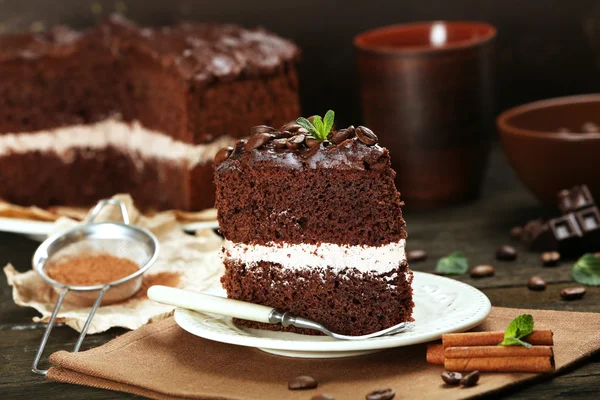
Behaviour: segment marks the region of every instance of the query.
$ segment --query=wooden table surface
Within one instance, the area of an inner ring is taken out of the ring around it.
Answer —
[[[490,264],[496,266],[496,276],[477,280],[464,276],[457,278],[482,290],[495,306],[600,312],[600,287],[588,287],[584,299],[568,302],[561,300],[559,293],[562,288],[572,285],[570,273],[573,260],[567,260],[557,267],[542,267],[537,254],[527,252],[519,243],[512,242],[507,234],[510,227],[521,224],[542,214],[551,215],[554,211],[541,208],[513,174],[499,148],[495,147],[481,199],[471,204],[428,213],[417,213],[407,208],[404,213],[408,224],[408,249],[426,249],[430,259],[411,265],[417,271],[432,271],[436,259],[453,251],[461,250],[469,257],[471,265]],[[125,394],[64,384],[51,383],[30,372],[31,363],[43,333],[44,326],[33,323],[34,310],[14,306],[10,288],[3,279],[0,285],[0,397],[4,399],[55,398],[107,399],[133,397]],[[600,399],[600,352],[590,359],[560,375],[534,384],[528,384],[502,392],[497,397],[515,399],[552,399],[557,398]],[[20,271],[31,269],[31,257],[38,243],[17,235],[0,233],[0,267],[10,262]],[[61,326],[54,329],[46,350],[45,359],[53,351],[73,348],[78,333],[67,327]],[[512,244],[520,251],[516,262],[499,262],[494,259],[494,250],[502,244]],[[99,346],[125,331],[115,329],[106,333],[88,336],[83,345],[84,349]],[[548,287],[545,292],[532,292],[527,289],[526,282],[533,274],[547,279]]]

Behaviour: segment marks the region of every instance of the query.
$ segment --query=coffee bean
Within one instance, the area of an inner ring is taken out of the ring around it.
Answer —
[[[532,276],[528,281],[527,286],[530,290],[537,291],[541,291],[545,290],[547,286],[546,281],[542,278],[538,276]]]
[[[286,138],[280,138],[278,139],[274,139],[273,141],[274,147],[279,149],[286,148],[287,146],[288,139]]]
[[[293,135],[288,131],[284,131],[286,130],[273,134],[276,139],[287,138],[291,137]]]
[[[229,158],[233,151],[233,147],[225,147],[220,150],[219,150],[215,156],[214,161],[215,165],[219,165],[220,164]]]
[[[369,393],[366,396],[366,400],[390,400],[394,398],[395,396],[395,391],[390,388],[385,388],[387,389],[379,389]]]
[[[480,278],[493,276],[495,273],[495,269],[493,266],[489,265],[480,265],[473,267],[470,271],[470,276],[474,278]]]
[[[311,116],[307,118],[306,118],[309,122],[313,123],[315,118],[316,117],[319,115],[313,115]]]
[[[517,258],[517,254],[516,250],[512,247],[507,245],[506,245],[499,247],[496,251],[496,257],[498,260],[507,261],[513,261]]]
[[[514,226],[516,227],[511,228],[509,234],[510,232],[510,237],[515,240],[519,240],[522,238],[523,232],[523,227],[519,226]]]
[[[336,399],[332,396],[327,394],[320,394],[312,397],[311,400],[334,400]]]
[[[350,138],[351,134],[350,130],[346,129],[342,129],[340,130],[331,132],[328,136],[328,140],[330,140],[333,144],[337,144],[341,143],[349,138]]]
[[[459,385],[462,378],[462,374],[458,372],[450,372],[446,371],[441,374],[442,381],[443,380],[446,384],[454,386]]]
[[[249,152],[259,148],[266,144],[274,138],[273,134],[267,133],[257,133],[249,138],[245,146],[245,151]]]
[[[302,145],[305,139],[305,135],[295,135],[288,139],[287,143],[287,147],[290,149],[299,149]]]
[[[295,134],[305,134],[303,135],[307,136],[309,135],[309,131],[306,129],[302,127],[303,128],[301,128],[296,131],[295,130]]]
[[[551,251],[549,252],[545,252],[541,254],[540,258],[544,266],[557,266],[560,260],[560,253],[555,251]]]
[[[428,255],[427,254],[425,250],[418,249],[416,250],[407,251],[406,256],[408,262],[417,262],[426,260]]]
[[[574,300],[582,298],[585,294],[587,290],[583,287],[579,286],[580,287],[572,287],[561,290],[560,295],[564,300]]]
[[[288,382],[288,390],[303,390],[316,388],[318,386],[318,382],[314,378],[310,376],[299,376],[292,379]]]
[[[317,139],[312,136],[307,136],[305,140],[306,144],[306,146],[310,148],[319,147],[322,142],[321,140]]]
[[[479,379],[480,375],[479,371],[473,371],[465,376],[461,379],[460,384],[464,387],[471,387],[476,385]]]
[[[290,122],[282,126],[281,129],[283,131],[295,132],[302,128],[302,129],[304,128],[300,125],[295,122],[297,121],[290,121]]]
[[[600,133],[600,127],[596,124],[593,122],[586,122],[582,125],[581,129],[583,133]]]
[[[271,133],[276,132],[276,129],[272,127],[264,125],[259,125],[251,128],[250,133],[252,135],[254,135],[260,133]]]
[[[363,126],[359,126],[359,127],[355,129],[355,133],[359,140],[365,144],[370,146],[375,145],[378,141],[378,139],[376,135],[368,128]]]

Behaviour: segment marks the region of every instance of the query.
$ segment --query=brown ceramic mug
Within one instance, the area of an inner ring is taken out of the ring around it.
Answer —
[[[493,44],[496,33],[494,26],[477,22],[426,22],[385,27],[363,33],[355,37],[364,123],[376,132],[382,144],[390,150],[393,166],[397,173],[396,183],[409,207],[425,209],[477,198],[487,162],[491,134],[494,127],[494,53]]]

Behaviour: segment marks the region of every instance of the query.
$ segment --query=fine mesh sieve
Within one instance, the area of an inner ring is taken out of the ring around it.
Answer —
[[[87,219],[81,224],[67,231],[50,237],[44,241],[36,251],[33,258],[33,267],[42,278],[54,287],[58,294],[58,298],[32,366],[32,371],[43,376],[48,372],[37,367],[61,306],[67,294],[71,292],[69,300],[80,305],[93,306],[73,351],[79,350],[96,311],[101,304],[107,304],[125,300],[137,292],[141,286],[143,273],[152,266],[158,255],[159,245],[157,239],[150,231],[130,224],[126,207],[121,201],[114,199],[107,199],[99,202],[94,208]],[[81,256],[92,256],[95,255],[108,255],[131,260],[140,267],[136,272],[115,281],[88,286],[64,284],[53,279],[47,274],[49,268]],[[123,222],[95,222],[96,217],[106,205],[119,206]]]

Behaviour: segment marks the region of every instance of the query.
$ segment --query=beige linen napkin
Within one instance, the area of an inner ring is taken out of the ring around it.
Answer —
[[[319,393],[327,393],[338,399],[364,398],[365,394],[375,389],[391,387],[398,393],[397,398],[444,399],[462,399],[492,391],[539,376],[531,373],[483,373],[478,385],[471,388],[446,388],[439,377],[443,367],[426,364],[425,345],[420,345],[391,349],[368,355],[338,359],[295,359],[271,355],[256,349],[214,342],[191,335],[177,326],[172,317],[146,326],[122,336],[100,347],[80,353],[56,352],[51,357],[52,367],[47,376],[49,380],[83,385],[132,393],[158,399],[196,398],[203,399],[308,399]],[[528,313],[533,315],[536,329],[550,329],[554,331],[556,368],[560,370],[600,349],[600,313],[585,313],[499,308],[495,307],[477,330],[504,330],[510,321],[519,314]],[[287,380],[299,375],[311,375],[319,381],[319,388],[307,391],[288,391]]]

